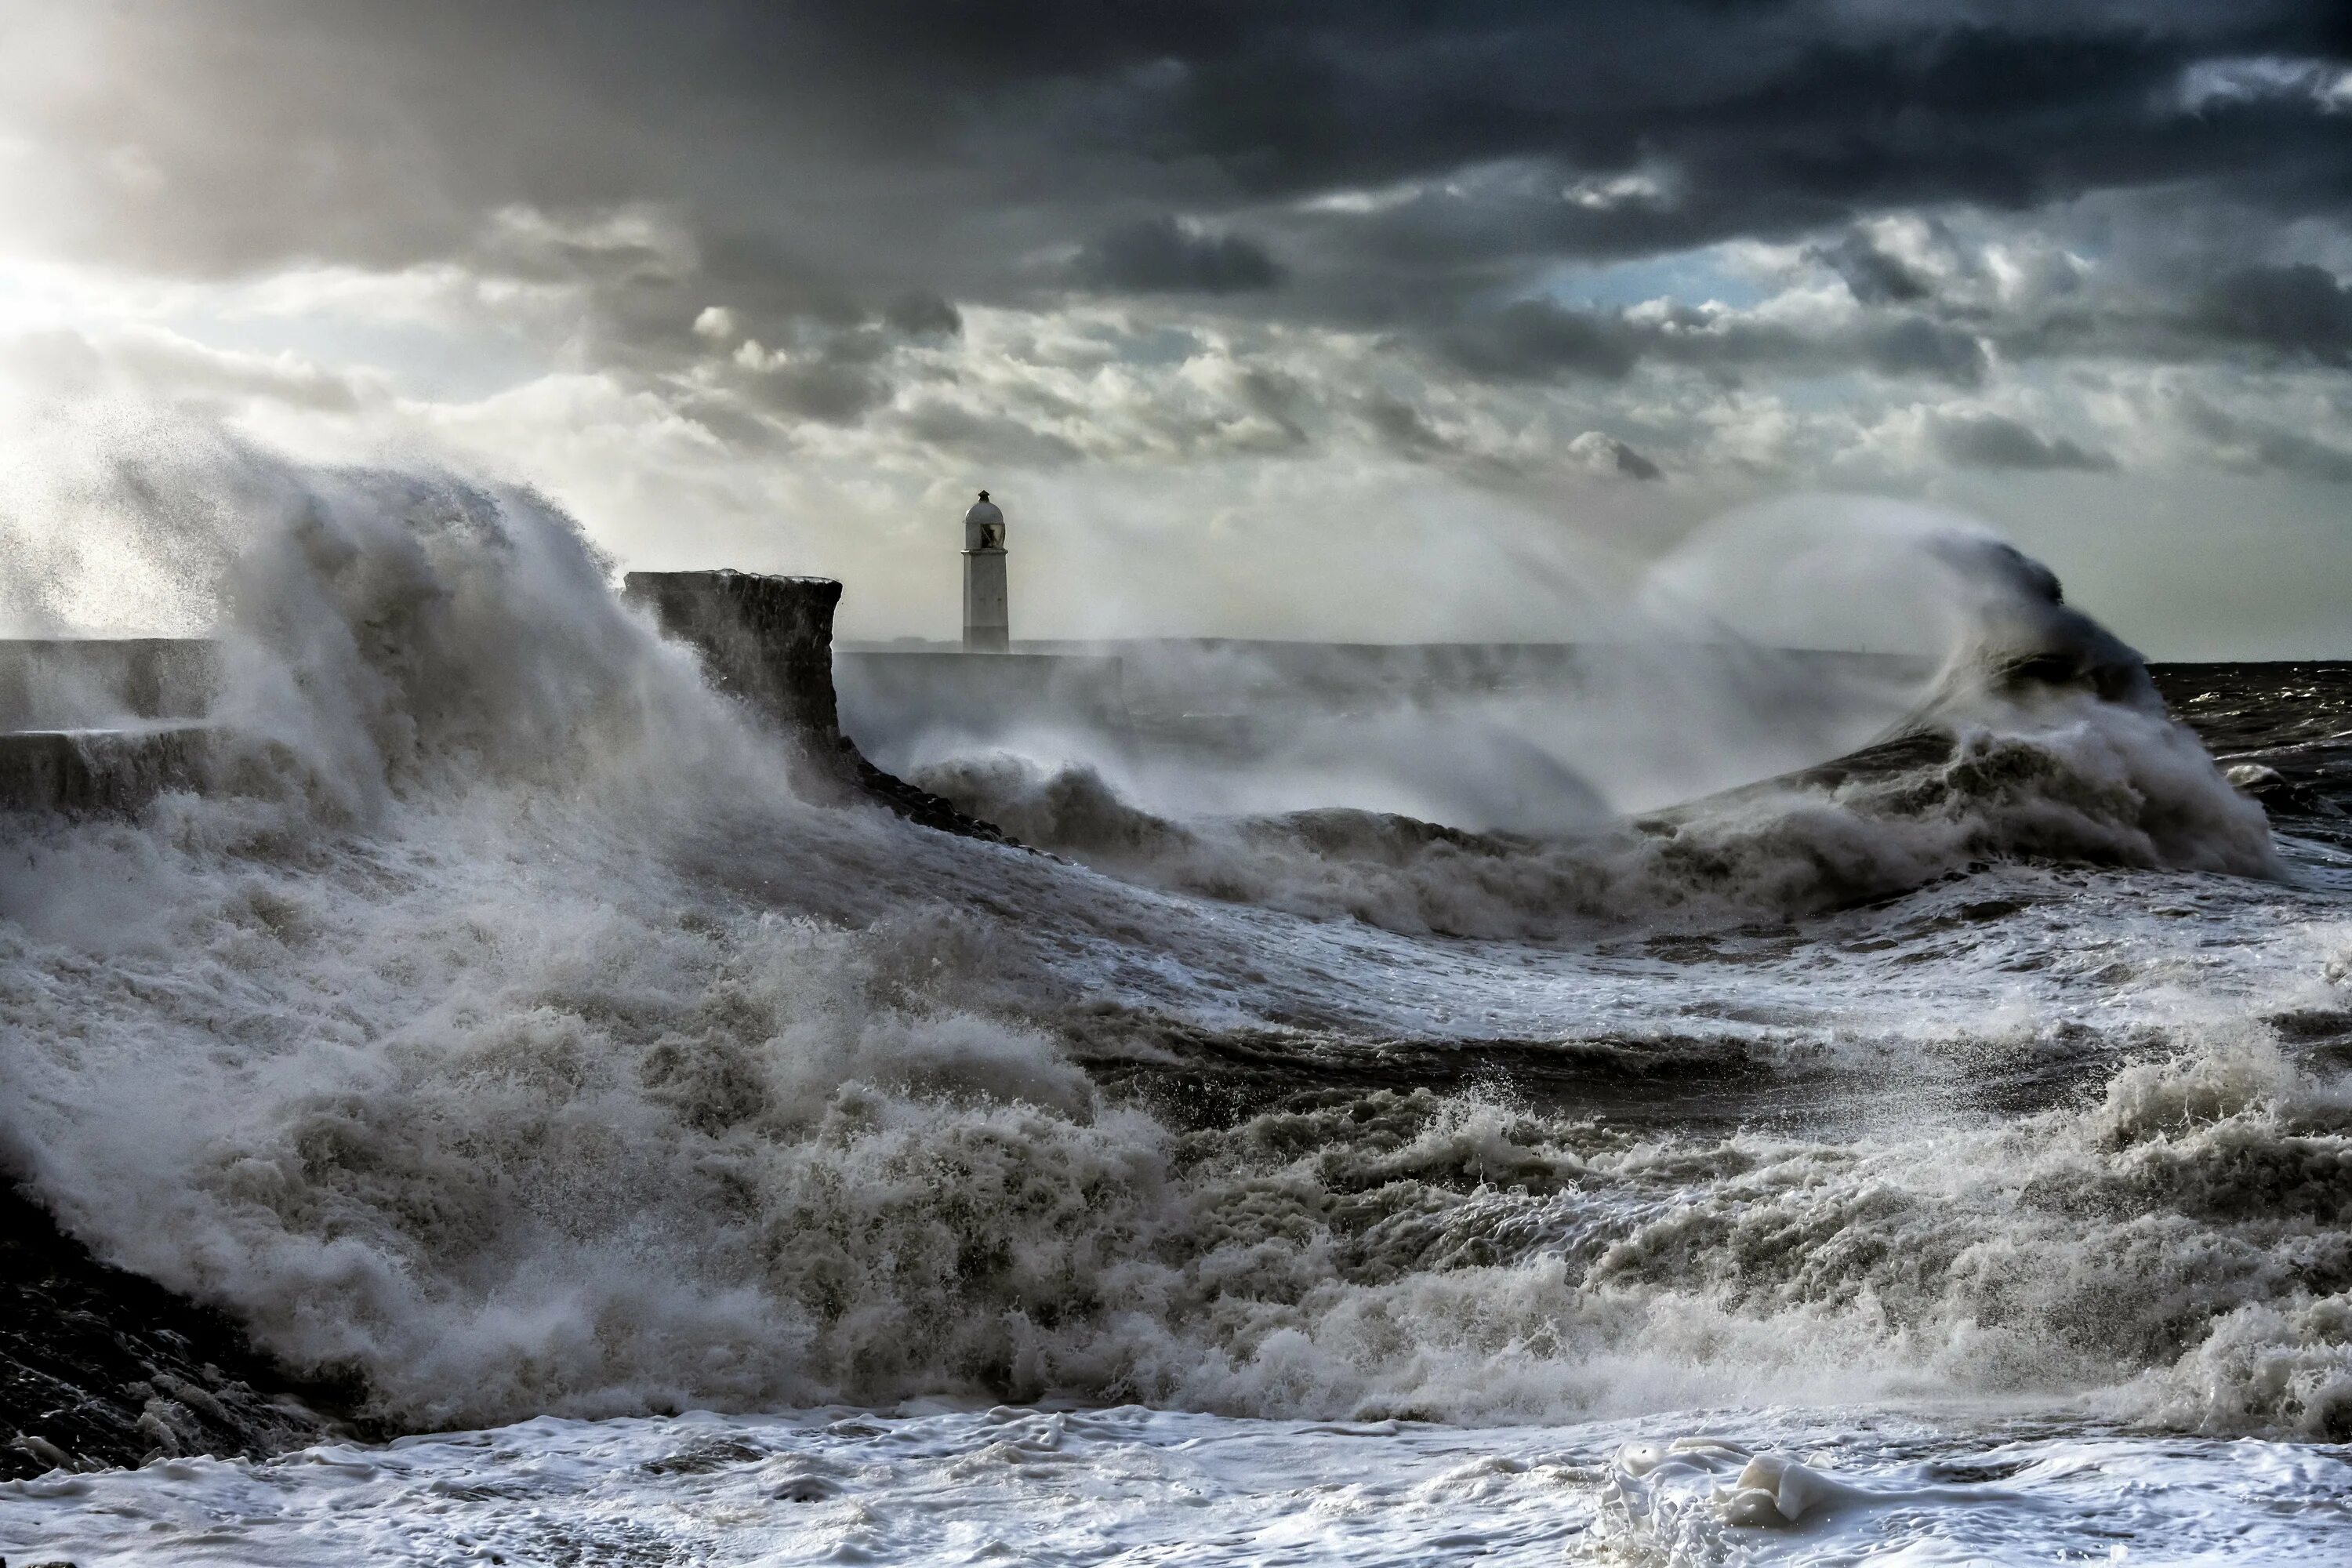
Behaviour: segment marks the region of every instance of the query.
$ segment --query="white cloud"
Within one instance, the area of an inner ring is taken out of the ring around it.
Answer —
[[[2352,109],[2352,75],[2337,62],[2308,58],[2258,56],[2200,61],[2186,68],[2174,89],[2176,106],[2189,113],[2202,112],[2219,105],[2263,100],[2305,100],[2322,112],[2342,112]]]
[[[1659,168],[1579,179],[1569,184],[1560,193],[1563,201],[1593,211],[1612,211],[1627,207],[1664,207],[1674,205],[1680,184],[1671,171]]]

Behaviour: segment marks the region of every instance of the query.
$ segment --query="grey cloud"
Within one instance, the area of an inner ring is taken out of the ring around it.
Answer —
[[[1645,359],[1728,374],[1753,367],[1801,374],[1828,374],[1857,364],[1886,376],[1929,378],[1964,388],[1980,384],[1990,364],[1986,349],[1973,333],[1913,314],[1868,321],[1856,331],[1809,336],[1788,326],[1677,308],[1660,318],[1569,309],[1548,301],[1526,300],[1474,315],[1440,331],[1437,346],[1454,364],[1480,376],[1501,381],[1574,378],[1621,381]]]
[[[1395,394],[1381,389],[1365,395],[1357,404],[1356,414],[1374,446],[1398,458],[1443,469],[1468,483],[1484,488],[1524,488],[1530,475],[1514,456],[1484,448],[1475,438],[1437,427],[1416,405]]]
[[[1879,248],[1866,235],[1853,232],[1829,245],[1812,247],[1807,254],[1838,274],[1857,301],[1866,305],[1911,302],[1926,299],[1932,291],[1927,282],[1917,276],[1904,262]]]
[[[1995,414],[1959,414],[1933,416],[1928,426],[1929,439],[1938,454],[1954,466],[1985,469],[2106,471],[2117,467],[2110,454],[2084,447],[2068,437],[2045,436],[2011,418]]]
[[[2352,288],[2318,265],[2246,268],[2222,278],[2208,290],[2195,316],[2197,323],[2218,335],[2274,350],[2282,355],[2341,368],[2352,364]]]
[[[664,6],[617,0],[511,0],[499,6],[190,0],[168,8],[88,8],[121,72],[59,94],[43,129],[89,148],[73,241],[219,270],[309,254],[390,261],[447,254],[502,205],[570,210],[657,196],[679,202],[698,224],[800,233],[835,276],[964,295],[1013,288],[1022,256],[1100,233],[1106,216],[1149,200],[1202,213],[1514,163],[1556,172],[1552,198],[1423,233],[1439,273],[1549,258],[1627,256],[1743,235],[1806,236],[1888,208],[1960,204],[2014,210],[2095,190],[2169,184],[2197,200],[2342,207],[2343,127],[2306,103],[2248,99],[2183,110],[2174,88],[2199,60],[2266,54],[2327,59],[2352,50],[2326,7],[2282,0],[2212,0],[2046,11],[1939,0],[1864,12],[1819,0],[1733,6],[1668,0],[1627,14],[1613,7],[1316,0],[1278,7],[1210,0],[1138,7],[1015,0],[978,11],[917,0],[836,0],[782,7],[730,0]],[[1645,200],[1559,200],[1559,188],[1655,165],[1673,173],[1672,190]],[[143,195],[115,190],[99,155],[128,144],[156,161],[161,186]],[[1332,220],[1376,269],[1395,211]],[[1263,276],[1237,257],[1217,278]]]
[[[1257,365],[1244,371],[1236,388],[1246,407],[1275,426],[1286,443],[1294,447],[1306,446],[1309,438],[1303,423],[1314,399],[1298,377],[1271,367]]]
[[[2335,484],[2352,484],[2352,449],[2326,443],[2297,432],[2276,429],[2261,429],[2249,432],[2251,463],[2245,465],[2258,471],[2268,471],[2289,477]]]
[[[1107,232],[1083,249],[1073,263],[1072,276],[1082,287],[1116,292],[1226,294],[1275,289],[1283,279],[1283,269],[1263,247],[1238,235],[1202,231],[1169,216],[1132,222]]]
[[[2177,400],[2177,411],[2182,424],[2205,442],[2212,458],[2226,467],[2256,473],[2270,473],[2327,483],[2352,483],[2352,451],[2298,432],[2281,428],[2228,413],[2200,398],[2189,396]]]
[[[897,296],[885,310],[884,318],[893,329],[909,337],[951,337],[961,334],[962,328],[961,315],[953,305],[938,294],[925,290],[912,290]]]
[[[1005,415],[979,413],[954,404],[933,399],[919,402],[899,417],[898,424],[907,433],[934,447],[957,455],[1034,468],[1064,467],[1083,456],[1076,447],[1055,434],[1036,429]]]
[[[1989,357],[1983,345],[1975,335],[1912,314],[1875,328],[1865,335],[1865,351],[1869,366],[1885,375],[1923,375],[1965,388],[1981,384],[1989,367]]]
[[[1565,374],[1616,381],[1630,374],[1639,358],[1640,344],[1621,319],[1570,310],[1547,301],[1525,300],[1475,316],[1444,333],[1442,346],[1457,365],[1482,375],[1503,379],[1541,379]]]
[[[1380,446],[1401,456],[1418,460],[1424,460],[1445,454],[1451,449],[1417,408],[1388,393],[1375,393],[1363,399],[1360,411],[1366,426]]]
[[[1361,399],[1357,409],[1366,430],[1379,447],[1410,461],[1443,465],[1477,484],[1507,487],[1519,485],[1529,477],[1529,468],[1575,471],[1607,479],[1654,481],[1664,478],[1661,466],[1622,440],[1598,430],[1585,430],[1560,447],[1556,463],[1526,465],[1515,458],[1476,448],[1475,444],[1450,437],[1434,426],[1416,405],[1392,394],[1381,390]]]
[[[1619,439],[1599,431],[1585,431],[1569,443],[1569,452],[1594,473],[1640,481],[1662,479],[1663,472],[1658,464]]]
[[[1982,337],[2011,361],[2108,358],[2175,365],[2258,363],[2266,369],[2335,371],[2352,369],[2352,289],[2327,268],[2308,263],[2210,268],[2186,268],[2173,257],[2137,265],[2126,255],[2090,273],[2060,274],[2054,286],[2025,289],[2015,302],[1933,300],[1920,312],[1942,326]],[[2163,222],[2160,211],[2137,215],[2153,226]]]
[[[2325,113],[2308,95],[2227,95],[2185,108],[2179,84],[2200,62],[2262,58],[2352,63],[2352,22],[2316,0],[2184,0],[2058,7],[1948,0],[1897,6],[1664,0],[1637,7],[1402,0],[1177,0],[1147,7],[1022,0],[977,8],[935,1],[524,0],[475,6],[446,0],[181,0],[172,6],[54,6],[58,58],[18,51],[43,90],[0,100],[0,136],[26,146],[54,190],[9,244],[161,275],[226,279],[324,263],[389,271],[426,263],[578,294],[581,321],[550,330],[551,349],[683,401],[710,380],[777,419],[873,420],[978,307],[1060,308],[1073,284],[1107,300],[1150,295],[1163,316],[1212,301],[1221,319],[1375,333],[1428,354],[1433,373],[1495,383],[1622,382],[1650,363],[1720,378],[1869,374],[1973,388],[2021,358],[2117,355],[2183,364],[2246,352],[2300,373],[2352,369],[2352,298],[2339,275],[2352,219],[2352,116]],[[1580,265],[1651,258],[1738,238],[1791,245],[1845,280],[1858,323],[1816,329],[1562,307],[1549,297]],[[2174,270],[2008,292],[1913,267],[1870,238],[1872,221],[1897,213],[2096,231],[2098,268],[2118,277],[2156,229],[2205,236]],[[748,339],[785,353],[783,369],[709,372],[719,353]],[[1306,426],[1271,393],[1237,395],[1294,442]],[[714,306],[736,323],[724,345],[692,328]]]
[[[176,404],[210,405],[248,401],[329,414],[355,411],[376,395],[351,375],[289,358],[218,351],[168,333],[142,329],[93,340],[78,331],[52,329],[0,341],[0,364],[47,392],[85,395],[126,389]]]
[[[784,456],[795,448],[792,436],[754,405],[736,395],[698,391],[679,395],[674,405],[678,416],[695,423],[738,455]]]
[[[890,384],[866,365],[820,359],[805,363],[793,363],[746,375],[739,384],[753,404],[782,413],[826,424],[852,425],[891,400]]]
[[[2326,443],[2294,431],[2266,429],[2253,433],[2252,439],[2252,468],[2291,477],[2336,484],[2352,483],[2352,449]]]

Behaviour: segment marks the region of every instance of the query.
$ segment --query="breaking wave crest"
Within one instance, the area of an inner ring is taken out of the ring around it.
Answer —
[[[1116,874],[1174,889],[1319,917],[1352,918],[1398,931],[1526,939],[1629,921],[1791,918],[1885,896],[1988,863],[2035,859],[2266,876],[2278,872],[2262,808],[2230,787],[2195,738],[2162,715],[2073,692],[2014,715],[2009,730],[1971,721],[1940,743],[1893,749],[1884,763],[1832,778],[1800,776],[1569,838],[1467,833],[1391,815],[1330,809],[1265,817],[1169,819],[1132,805],[1087,763],[1044,764],[1008,751],[956,758],[915,772],[916,782],[1023,839]]]
[[[2254,1026],[2144,1041],[2094,1099],[2005,1123],[1941,1120],[1858,1136],[1617,1125],[1511,1094],[1328,1085],[1248,978],[1337,961],[1263,910],[1241,921],[1072,866],[795,800],[777,751],[608,593],[604,567],[561,514],[530,497],[433,481],[280,475],[222,571],[226,671],[218,718],[253,759],[240,789],[165,797],[135,821],[13,820],[0,926],[1,1146],[68,1226],[110,1258],[229,1310],[294,1366],[356,1373],[376,1412],[414,1427],[711,1405],[743,1409],[941,1393],[1128,1399],[1265,1415],[1515,1418],[1845,1393],[2089,1391],[2152,1421],[2344,1435],[2352,1417],[2352,1090]],[[1802,911],[2012,856],[2241,871],[2268,868],[2260,822],[2162,716],[2087,697],[2048,706],[2032,730],[1960,731],[1944,760],[1828,785],[1765,790],[1575,843],[1512,841],[1338,812],[1208,827],[1147,817],[1087,778],[981,764],[949,781],[1016,832],[1166,887],[1405,930],[1559,934],[1561,921],[1691,910]],[[1192,1116],[1087,1070],[1112,1046],[1152,1053],[1153,1012],[1123,976],[1228,974],[1222,1020],[1300,1053],[1278,1093],[1231,1115]]]

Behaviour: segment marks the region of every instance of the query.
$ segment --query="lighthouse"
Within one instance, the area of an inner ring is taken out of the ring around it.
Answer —
[[[967,651],[1005,651],[1009,646],[1009,618],[1004,517],[984,489],[965,516],[963,623],[963,643]]]

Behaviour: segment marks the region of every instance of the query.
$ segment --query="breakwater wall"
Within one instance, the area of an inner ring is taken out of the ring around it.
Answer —
[[[76,730],[120,724],[125,721],[192,720],[209,709],[218,680],[217,649],[205,638],[0,638],[0,732]]]
[[[179,1454],[260,1455],[353,1431],[358,1389],[306,1381],[255,1352],[225,1316],[100,1261],[0,1171],[0,1481],[49,1471],[130,1465]],[[74,812],[131,812],[163,788],[207,788],[217,732],[206,719],[218,680],[217,648],[203,641],[163,639],[0,639],[0,808]],[[794,786],[807,797],[844,804],[873,800],[927,827],[1001,842],[997,830],[872,765],[841,731],[831,668],[832,619],[843,588],[831,580],[700,572],[631,574],[624,591],[651,612],[664,633],[697,649],[714,687],[750,707],[790,741]]]
[[[75,812],[131,810],[163,789],[200,785],[209,749],[210,731],[205,722],[218,680],[217,649],[206,640],[173,638],[0,638],[0,806]]]
[[[205,639],[0,639],[0,809],[94,812],[132,811],[164,789],[205,787],[215,732],[206,719],[218,680],[218,648]],[[624,595],[650,611],[663,634],[695,647],[715,689],[746,704],[792,742],[793,785],[807,798],[835,805],[873,801],[923,826],[1001,842],[1002,832],[873,765],[842,731],[833,672],[833,617],[844,589],[836,580],[715,571],[628,574]]]

